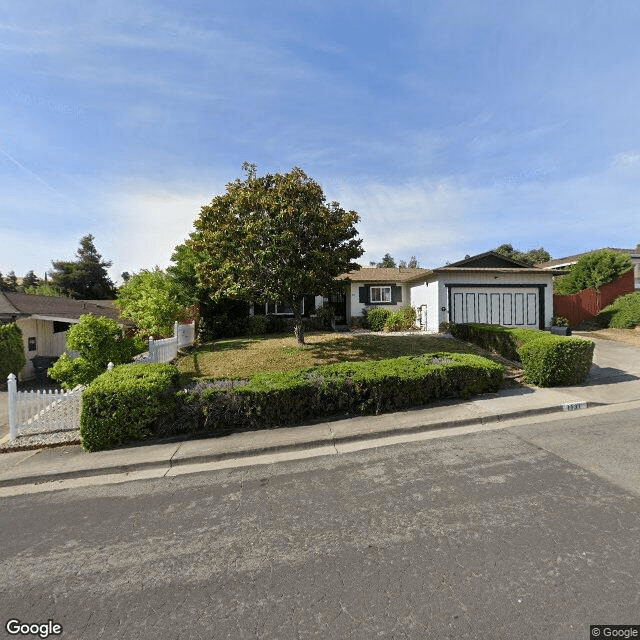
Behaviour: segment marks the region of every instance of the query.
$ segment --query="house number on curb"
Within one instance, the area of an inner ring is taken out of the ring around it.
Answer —
[[[586,409],[587,407],[587,403],[585,402],[576,402],[574,403],[566,403],[562,405],[562,409],[565,411],[572,411],[582,409]]]

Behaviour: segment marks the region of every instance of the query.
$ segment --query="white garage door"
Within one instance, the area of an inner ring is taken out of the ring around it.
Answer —
[[[537,289],[520,289],[494,290],[466,288],[461,290],[452,289],[452,321],[457,324],[470,323],[500,324],[506,326],[533,328],[539,328],[539,293]]]

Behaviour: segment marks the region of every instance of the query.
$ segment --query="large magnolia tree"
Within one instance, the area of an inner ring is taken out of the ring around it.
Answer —
[[[297,166],[287,173],[256,175],[256,165],[244,163],[245,179],[229,183],[225,194],[215,197],[209,205],[203,206],[199,218],[194,222],[195,230],[188,242],[200,259],[196,267],[201,284],[216,291],[216,296],[238,298],[248,301],[286,303],[294,310],[294,332],[299,345],[305,344],[302,317],[302,304],[305,295],[329,292],[335,287],[334,278],[342,273],[360,267],[353,261],[363,254],[356,226],[360,216],[354,211],[346,211],[336,202],[327,203],[321,186]]]

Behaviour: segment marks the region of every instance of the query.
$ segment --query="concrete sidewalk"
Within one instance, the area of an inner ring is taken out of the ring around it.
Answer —
[[[580,386],[549,389],[524,387],[478,396],[469,401],[459,400],[435,403],[424,408],[375,416],[363,416],[302,426],[233,434],[228,436],[121,447],[113,450],[93,453],[85,452],[77,445],[0,454],[0,488],[94,476],[112,476],[111,481],[131,479],[127,475],[148,473],[150,477],[176,474],[188,464],[195,470],[197,466],[221,461],[256,459],[261,456],[299,453],[298,457],[333,454],[348,449],[348,444],[371,441],[370,447],[383,438],[388,445],[396,437],[406,441],[409,436],[446,428],[461,427],[472,429],[498,428],[503,421],[565,411],[640,401],[640,348],[598,339],[592,370],[586,381]]]

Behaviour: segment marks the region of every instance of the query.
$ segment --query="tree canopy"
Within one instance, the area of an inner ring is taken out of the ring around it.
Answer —
[[[575,264],[569,268],[568,274],[554,280],[554,292],[561,295],[570,295],[591,288],[598,291],[601,286],[617,279],[634,267],[628,254],[607,250],[601,250],[581,256]]]
[[[416,256],[413,256],[407,261],[403,259],[399,260],[397,264],[395,259],[388,251],[379,262],[373,261],[368,262],[370,266],[380,268],[395,268],[396,266],[402,268],[418,268],[419,264]]]
[[[156,267],[153,271],[144,270],[137,274],[132,275],[119,289],[117,293],[116,304],[121,309],[123,317],[130,318],[144,334],[159,337],[172,335],[174,322],[181,319],[185,312],[185,303],[175,282],[168,274]]]
[[[114,297],[115,292],[114,285],[108,274],[107,269],[112,265],[112,261],[104,261],[94,245],[94,236],[89,234],[81,238],[75,261],[52,261],[51,284],[64,294],[76,299],[109,299]]]
[[[196,269],[200,283],[212,289],[215,297],[232,297],[249,301],[287,303],[294,310],[295,334],[300,345],[304,343],[301,312],[304,295],[329,292],[335,287],[334,278],[342,273],[360,267],[354,262],[363,252],[356,227],[359,217],[355,211],[346,211],[336,202],[327,203],[321,186],[297,166],[288,172],[257,176],[255,164],[243,163],[246,179],[228,183],[225,195],[216,196],[209,205],[203,206],[188,244],[198,257]]]
[[[498,253],[499,253],[519,262],[529,265],[533,265],[537,263],[546,262],[552,259],[548,251],[541,247],[537,249],[531,249],[527,251],[521,251],[514,249],[511,244],[503,244],[493,250]]]

